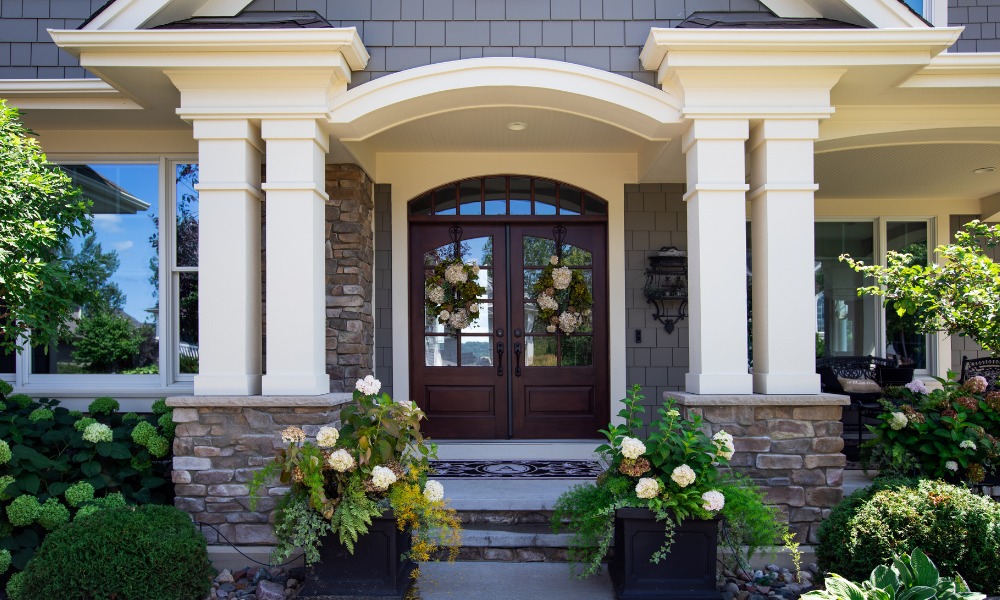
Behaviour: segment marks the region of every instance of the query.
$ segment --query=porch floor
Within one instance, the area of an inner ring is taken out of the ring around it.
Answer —
[[[463,562],[435,562],[421,564],[421,576],[417,584],[419,600],[482,600],[543,598],[547,600],[610,600],[615,597],[611,581],[605,567],[600,575],[581,580],[571,574],[569,566],[565,563]]]

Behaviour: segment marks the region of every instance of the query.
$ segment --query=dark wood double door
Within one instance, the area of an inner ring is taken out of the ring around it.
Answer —
[[[594,297],[592,323],[570,335],[553,332],[539,319],[533,286],[556,251],[556,222],[546,223],[537,218],[530,222],[462,222],[460,244],[463,261],[476,260],[481,267],[480,281],[487,291],[480,300],[479,318],[456,335],[425,313],[425,278],[439,260],[455,254],[450,223],[411,223],[409,276],[411,396],[429,417],[424,428],[431,437],[442,439],[594,439],[609,420],[606,222],[567,223],[560,250],[565,264],[582,272]]]

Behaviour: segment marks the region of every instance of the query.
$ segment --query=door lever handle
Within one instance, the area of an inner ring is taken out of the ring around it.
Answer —
[[[520,377],[521,375],[520,359],[521,351],[521,345],[519,342],[514,344],[515,362],[515,376]]]
[[[498,342],[496,347],[497,355],[497,363],[498,367],[497,374],[499,376],[503,376],[503,358],[504,346],[503,342]]]

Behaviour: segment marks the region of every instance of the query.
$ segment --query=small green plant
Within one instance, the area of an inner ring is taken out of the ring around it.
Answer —
[[[826,578],[826,590],[818,590],[807,593],[801,598],[819,600],[983,600],[987,595],[970,591],[969,587],[959,574],[955,578],[941,577],[933,561],[918,548],[909,555],[905,554],[894,556],[890,566],[880,565],[875,568],[868,579],[857,584],[838,575],[832,575]]]
[[[211,590],[212,569],[208,558],[205,539],[197,530],[188,515],[170,506],[147,505],[109,509],[81,518],[47,536],[39,551],[26,567],[13,590],[7,585],[11,600],[29,600],[45,598],[58,598],[66,600],[88,600],[96,598],[114,598],[120,600],[203,600]]]
[[[795,539],[794,533],[787,531],[782,536],[782,541],[784,545],[789,551],[793,565],[796,579],[798,582],[801,571],[802,556],[799,548],[799,544]]]

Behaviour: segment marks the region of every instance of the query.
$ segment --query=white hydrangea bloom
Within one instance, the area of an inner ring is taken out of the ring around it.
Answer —
[[[951,471],[956,472],[958,471],[959,467],[957,462],[955,461],[947,461],[945,464],[945,468]]]
[[[381,385],[380,381],[376,379],[371,375],[369,375],[362,379],[357,380],[356,387],[361,393],[367,396],[375,395],[379,392]]]
[[[301,428],[294,426],[290,426],[281,431],[281,437],[284,442],[288,444],[299,444],[304,442],[306,437],[305,433]]]
[[[536,299],[540,308],[544,310],[557,310],[559,307],[558,302],[551,296],[542,292]]]
[[[974,451],[977,450],[977,446],[974,441],[970,440],[963,440],[960,444],[960,448],[966,449],[970,449]]]
[[[467,326],[469,321],[467,312],[463,309],[459,308],[452,313],[448,323],[450,326],[457,330],[463,329]]]
[[[559,290],[563,290],[568,288],[572,278],[572,271],[567,267],[559,267],[552,270],[553,287]]]
[[[433,285],[426,289],[427,298],[432,302],[436,304],[440,304],[444,301],[444,297],[445,293],[443,288],[439,286]]]
[[[567,334],[571,334],[575,331],[579,324],[579,320],[576,314],[569,311],[567,311],[559,315],[559,328]]]
[[[894,430],[900,430],[906,427],[908,420],[906,416],[903,412],[893,412],[890,417],[889,422],[890,427]]]
[[[452,264],[447,267],[445,271],[445,280],[454,285],[465,283],[468,279],[468,274],[465,269],[465,266],[461,264]]]
[[[692,468],[686,464],[682,464],[674,469],[671,475],[671,479],[683,488],[694,483],[696,479],[696,475]]]
[[[317,443],[320,447],[327,448],[333,447],[339,439],[339,431],[333,427],[322,427],[318,432],[316,436]]]
[[[83,439],[92,443],[105,442],[109,442],[113,441],[113,433],[110,427],[101,423],[92,423],[85,428],[82,435]]]
[[[472,273],[476,276],[478,276],[480,272],[480,267],[477,262],[477,261],[474,260],[469,263]]]
[[[733,436],[723,430],[721,430],[713,436],[713,440],[717,447],[717,455],[726,458],[727,460],[731,459],[735,452]]]
[[[443,323],[447,323],[451,317],[451,313],[447,310],[442,310],[439,314],[439,321]]]
[[[645,445],[638,439],[630,437],[623,437],[621,444],[621,449],[622,455],[629,459],[635,459],[645,453],[646,449]]]
[[[559,261],[559,260],[558,256],[554,255],[550,256],[550,264],[553,265],[558,265]]]
[[[549,325],[546,327],[546,331],[549,333],[555,333],[557,329],[555,325]]]
[[[375,466],[372,471],[372,483],[378,490],[386,490],[391,484],[395,483],[397,479],[395,473],[388,468],[381,466]]]
[[[905,385],[906,388],[912,392],[920,394],[927,394],[927,389],[925,383],[919,379],[915,379]]]
[[[353,469],[355,465],[355,461],[352,455],[345,449],[339,449],[332,453],[327,460],[327,464],[337,472],[345,472]]]
[[[659,492],[659,487],[657,481],[652,478],[641,478],[635,486],[635,491],[638,498],[643,499],[650,499],[656,497]]]
[[[721,510],[725,504],[725,497],[720,491],[711,490],[702,494],[703,506],[704,509],[713,512]]]
[[[479,307],[477,303],[474,303],[469,306],[469,312],[473,314],[478,314],[479,310]]]
[[[428,480],[425,486],[423,493],[426,499],[430,502],[441,502],[444,498],[444,488],[442,484],[435,480]]]

